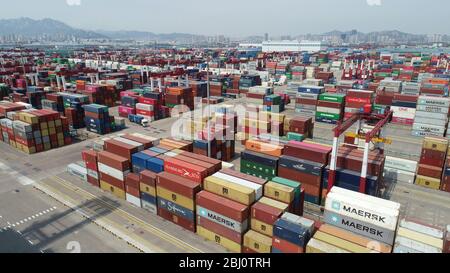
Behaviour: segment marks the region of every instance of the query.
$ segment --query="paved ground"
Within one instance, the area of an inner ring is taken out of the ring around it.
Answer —
[[[83,252],[136,252],[140,250],[147,252],[224,252],[224,249],[170,223],[86,184],[67,174],[65,168],[67,164],[81,160],[80,151],[92,145],[93,140],[100,137],[89,135],[87,140],[62,148],[34,155],[26,155],[6,145],[0,143],[0,227],[0,252],[75,252],[79,250]],[[392,186],[386,197],[402,203],[402,215],[411,215],[429,222],[444,224],[450,223],[450,194],[426,189],[414,185],[398,184]],[[386,152],[399,157],[417,159],[420,152],[422,139],[410,136],[409,128],[389,125],[386,131],[388,137],[393,138],[393,144],[386,147]],[[128,123],[128,128],[120,133],[139,132],[158,137],[166,137],[170,135],[170,128],[177,117],[153,122],[148,129]],[[331,144],[331,125],[316,124],[314,133],[316,141]],[[320,208],[308,205],[309,212],[320,217]],[[240,99],[230,102],[233,104],[246,102]],[[292,108],[285,111],[289,115],[295,114]],[[243,146],[237,144],[237,153]],[[132,246],[124,241],[131,242]]]

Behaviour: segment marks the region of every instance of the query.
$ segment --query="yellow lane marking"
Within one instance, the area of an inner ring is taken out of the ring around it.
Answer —
[[[201,250],[175,237],[152,225],[142,220],[119,208],[101,200],[98,200],[106,206],[112,209],[116,212],[121,214],[121,216],[127,219],[132,222],[136,222],[141,225],[149,232],[156,235],[161,238],[171,243],[176,246],[189,252],[195,252],[204,253]],[[55,181],[64,186],[68,189],[72,191],[78,190],[76,191],[88,198],[94,197],[98,197],[80,188],[61,178],[56,176],[51,177],[59,181]]]

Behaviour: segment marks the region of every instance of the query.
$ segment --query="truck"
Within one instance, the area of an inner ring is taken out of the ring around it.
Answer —
[[[132,114],[130,114],[129,113],[128,118],[130,121],[130,122],[138,124],[144,127],[148,127],[149,125],[149,120],[144,118],[144,117]]]

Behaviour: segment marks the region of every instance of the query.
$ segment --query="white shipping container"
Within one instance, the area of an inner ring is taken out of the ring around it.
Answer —
[[[450,105],[450,100],[447,98],[436,97],[424,96],[420,96],[418,100],[418,105],[437,106],[443,107],[447,107],[447,109]]]
[[[97,171],[93,170],[87,169],[87,175],[92,177],[96,179],[99,179],[99,176]]]
[[[330,192],[326,199],[325,209],[355,219],[391,230],[395,230],[396,229],[399,212],[398,209],[394,209],[381,206],[378,207],[371,203],[361,199],[356,199],[334,192]]]
[[[431,236],[402,227],[399,227],[397,231],[397,236],[401,236],[433,247],[441,250],[442,253],[443,245],[443,239],[436,238]]]
[[[393,209],[398,210],[400,209],[401,205],[400,203],[387,200],[379,198],[361,193],[345,189],[340,187],[334,186],[331,190],[330,192],[342,194],[356,199],[360,199],[373,204],[377,206],[380,206]]]
[[[138,207],[141,207],[142,206],[141,201],[141,199],[130,194],[126,193],[126,200],[132,204]]]
[[[397,242],[397,244],[396,242],[393,249],[393,253],[423,253],[421,252],[413,249],[403,245]]]
[[[147,111],[153,111],[154,109],[153,105],[145,104],[141,103],[137,103],[136,105],[136,109]]]
[[[395,241],[396,244],[399,244],[419,252],[422,253],[442,253],[442,250],[432,246],[413,240],[412,239],[397,235]]]
[[[416,117],[432,119],[443,120],[447,122],[448,120],[448,114],[446,113],[437,113],[421,111],[416,111]]]
[[[399,226],[410,230],[425,234],[439,239],[443,239],[444,237],[444,228],[440,229],[435,227],[425,225],[409,219],[402,219],[400,222]]]
[[[255,196],[256,200],[260,199],[263,195],[263,186],[252,182],[250,181],[219,172],[218,172],[213,175],[213,177],[214,177],[228,181],[231,183],[237,184],[245,187],[253,189],[255,192]]]
[[[143,200],[141,200],[141,207],[146,210],[156,215],[157,213],[157,209],[156,205]]]
[[[446,130],[447,129],[443,126],[439,126],[427,124],[424,124],[415,122],[413,125],[412,129],[415,130],[419,131],[432,132],[438,135],[442,135],[443,136]]]
[[[417,168],[418,162],[410,160],[399,158],[394,157],[390,156],[386,156],[385,161],[385,167],[387,167],[400,170],[412,172],[416,172]]]
[[[386,167],[385,166],[383,173],[383,178],[386,179],[393,181],[402,182],[412,184],[414,184],[415,178],[415,173]]]
[[[144,149],[144,145],[140,143],[127,139],[120,137],[116,137],[112,139],[127,144],[138,148],[138,151],[143,151]]]
[[[341,114],[341,109],[327,107],[317,106],[316,111],[319,112],[334,114]]]
[[[442,113],[447,114],[449,110],[449,108],[447,107],[433,106],[421,105],[417,105],[416,109],[417,111],[421,111],[437,113]]]
[[[99,172],[106,174],[115,178],[121,181],[125,181],[125,178],[129,171],[123,172],[120,171],[104,164],[99,162],[98,165]]]

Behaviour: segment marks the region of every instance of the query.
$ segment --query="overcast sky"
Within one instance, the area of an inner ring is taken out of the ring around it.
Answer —
[[[450,21],[449,17],[450,1],[446,0],[1,0],[0,18],[30,17],[34,19],[50,18],[62,21],[74,27],[90,30],[140,30],[161,33],[181,32],[208,35],[223,34],[231,36],[261,35],[266,32],[272,35],[292,35],[310,33],[321,33],[333,30],[344,30],[357,29],[364,32],[395,29],[406,32],[426,34],[450,34]]]

